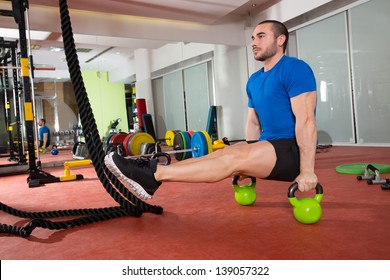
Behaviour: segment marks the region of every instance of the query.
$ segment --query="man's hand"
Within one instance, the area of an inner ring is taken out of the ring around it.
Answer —
[[[298,184],[298,189],[302,192],[307,192],[315,188],[318,182],[318,179],[315,173],[313,172],[301,172],[295,180]]]

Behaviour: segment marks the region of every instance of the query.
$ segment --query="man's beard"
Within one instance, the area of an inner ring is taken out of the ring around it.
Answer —
[[[267,48],[264,53],[260,54],[260,56],[254,58],[257,60],[263,62],[268,59],[272,58],[277,52],[277,51],[276,47],[272,47],[274,46]]]

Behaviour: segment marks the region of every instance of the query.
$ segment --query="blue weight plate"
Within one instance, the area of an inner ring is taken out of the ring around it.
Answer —
[[[110,144],[109,140],[110,142],[110,139],[116,134],[111,134],[106,138],[105,143],[106,145]]]
[[[192,155],[195,158],[203,156],[208,154],[208,147],[206,138],[204,134],[200,131],[199,132],[195,132],[192,137],[191,143]]]
[[[185,139],[184,144],[185,142],[185,148],[183,149],[191,149],[191,137],[189,133],[185,131],[181,132],[183,133],[183,139]],[[184,153],[184,159],[187,159],[191,157],[192,155],[192,151],[189,151]]]

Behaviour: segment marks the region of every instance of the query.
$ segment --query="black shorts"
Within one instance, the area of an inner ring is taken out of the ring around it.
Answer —
[[[299,175],[300,169],[300,158],[299,149],[295,138],[293,139],[284,139],[268,140],[273,146],[276,152],[276,163],[273,169],[270,174],[266,179],[273,180],[284,181],[288,181],[292,182]]]

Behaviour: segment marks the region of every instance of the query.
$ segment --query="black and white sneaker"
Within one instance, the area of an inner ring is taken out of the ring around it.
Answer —
[[[154,176],[157,166],[157,159],[145,158],[146,157],[136,158],[126,158],[120,155],[116,152],[112,152],[105,156],[104,162],[107,167],[121,182],[125,186],[129,189],[133,191],[138,197],[144,200],[150,199],[161,184],[161,182],[156,181]]]

